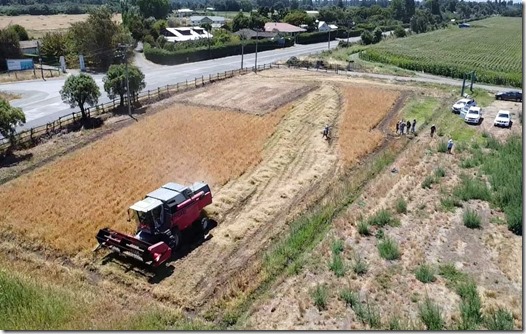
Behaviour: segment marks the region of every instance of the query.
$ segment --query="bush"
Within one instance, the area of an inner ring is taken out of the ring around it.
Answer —
[[[507,310],[502,308],[498,308],[497,310],[490,313],[486,318],[485,325],[488,330],[495,331],[509,331],[513,330],[514,323],[512,314]]]
[[[441,198],[440,200],[442,207],[447,211],[453,212],[454,211],[456,207],[462,207],[462,202],[455,197],[451,196],[447,196],[449,197]]]
[[[335,255],[337,255],[343,252],[344,248],[344,244],[342,240],[340,239],[336,239],[338,240],[334,240],[331,246],[332,252]]]
[[[371,234],[369,230],[369,225],[364,221],[360,221],[357,226],[359,234],[364,236],[368,236]]]
[[[432,268],[427,265],[423,265],[419,266],[415,272],[415,277],[420,281],[423,283],[428,283],[433,282],[437,279],[436,278],[432,269]]]
[[[358,255],[354,258],[353,271],[358,275],[364,275],[366,272],[367,274],[368,267],[367,263]]]
[[[407,34],[405,30],[402,26],[397,26],[394,31],[394,35],[398,38],[401,38],[406,37]]]
[[[365,45],[373,44],[374,38],[373,34],[370,31],[366,30],[362,32],[361,37],[362,43]]]
[[[457,288],[457,292],[461,299],[460,309],[461,313],[461,321],[459,329],[464,330],[477,330],[477,325],[481,323],[483,319],[482,317],[481,310],[482,304],[479,296],[477,290],[475,283],[471,281],[459,284]]]
[[[327,305],[328,292],[326,287],[327,286],[318,284],[312,293],[312,297],[314,300],[314,304],[320,311],[326,309]]]
[[[468,209],[464,211],[463,218],[463,222],[465,226],[472,229],[481,227],[481,219],[479,215],[478,215],[476,211],[469,209]]]
[[[487,201],[491,201],[491,194],[486,184],[481,180],[465,176],[461,176],[461,182],[458,186],[453,189],[453,195],[464,201],[472,199],[477,199]]]
[[[342,277],[344,276],[346,271],[344,263],[342,258],[341,255],[337,254],[333,254],[331,263],[329,265],[330,270],[334,272],[337,277]]]
[[[395,206],[396,212],[402,214],[408,213],[407,212],[407,202],[402,198],[398,198],[396,201]]]
[[[447,141],[444,140],[440,140],[438,143],[437,152],[442,153],[446,153],[447,151]]]
[[[296,39],[296,43],[301,44],[310,44],[314,43],[327,42],[329,39],[329,32],[313,32],[311,33],[301,33],[297,35]],[[337,36],[337,32],[331,32],[330,35],[330,41],[335,40]]]
[[[386,225],[394,226],[398,226],[400,222],[392,216],[390,212],[389,211],[385,209],[381,209],[372,216],[368,218],[367,223],[374,226],[382,227]]]
[[[420,306],[419,311],[419,315],[420,319],[425,325],[427,330],[442,330],[445,323],[442,317],[441,311],[438,305],[434,304],[430,298],[426,298],[424,304]]]
[[[396,260],[400,258],[400,252],[398,248],[398,246],[395,241],[389,238],[384,238],[378,245],[378,249],[381,257],[387,260]]]
[[[437,181],[435,177],[431,176],[427,176],[424,180],[421,185],[422,188],[427,189],[431,188],[432,184],[436,183]]]
[[[344,288],[340,293],[340,299],[345,302],[346,306],[353,308],[360,304],[358,294],[347,288]]]
[[[439,166],[436,170],[435,168],[434,174],[436,178],[446,177],[444,176],[446,176],[446,172],[444,168],[440,167]]]

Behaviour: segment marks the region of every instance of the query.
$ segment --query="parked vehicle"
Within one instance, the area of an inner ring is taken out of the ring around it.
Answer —
[[[480,107],[473,106],[471,107],[470,107],[464,119],[465,122],[471,124],[480,124],[482,120],[482,111]]]
[[[476,106],[477,104],[474,99],[470,98],[465,98],[458,100],[452,107],[452,112],[458,114],[459,114],[464,107],[469,106],[467,107]]]
[[[496,100],[504,100],[511,101],[522,102],[522,92],[520,91],[508,91],[504,92],[500,92],[496,94],[495,95]]]
[[[511,114],[509,111],[505,110],[499,110],[494,121],[494,126],[505,127],[510,128],[512,123],[511,118]]]
[[[465,105],[461,110],[459,114],[459,116],[463,119],[465,119],[465,117],[471,106],[467,105]]]

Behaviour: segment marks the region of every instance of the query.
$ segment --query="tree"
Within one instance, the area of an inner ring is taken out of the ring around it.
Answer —
[[[407,36],[405,29],[401,26],[397,26],[394,31],[394,33],[397,38],[402,38]]]
[[[6,59],[14,58],[14,59],[22,57],[22,54],[20,48],[19,38],[15,31],[11,29],[4,29],[0,31],[0,70],[6,70],[7,66]]]
[[[290,4],[290,8],[291,10],[295,10],[299,9],[299,1],[297,0],[291,0]]]
[[[339,8],[344,8],[344,5],[342,0],[338,0],[337,5]]]
[[[406,15],[406,12],[404,0],[392,0],[391,3],[392,15],[395,20],[400,20],[400,21],[404,19]]]
[[[253,7],[252,2],[249,0],[241,0],[240,2],[240,6],[243,11],[243,12],[247,12],[247,13],[252,11]]]
[[[238,31],[242,29],[248,28],[250,24],[250,18],[246,16],[241,12],[240,12],[234,17],[232,25],[232,29],[234,32]]]
[[[157,19],[165,19],[170,11],[170,5],[168,0],[137,0],[136,3],[139,8],[141,13],[143,17],[147,18],[149,17],[153,17]]]
[[[406,23],[409,22],[412,16],[414,15],[415,11],[415,1],[413,0],[405,0],[405,13],[404,20],[402,20]]]
[[[379,43],[382,39],[383,36],[382,31],[380,27],[378,27],[374,29],[373,34],[373,44]]]
[[[5,138],[9,138],[12,144],[14,144],[16,131],[16,127],[25,123],[26,121],[25,116],[21,108],[12,107],[7,100],[0,97],[0,134]]]
[[[361,37],[362,42],[364,45],[368,45],[373,43],[373,38],[374,38],[371,32],[367,30],[366,30],[362,32]]]
[[[249,27],[251,29],[263,29],[267,21],[266,18],[259,14],[254,12],[252,12],[250,16],[250,20]]]
[[[115,38],[120,32],[120,28],[112,19],[112,13],[107,6],[99,6],[96,10],[92,11],[86,21],[73,23],[69,31],[70,35],[70,39],[75,53],[84,55],[86,62],[102,69],[106,69],[114,62],[114,53],[117,43]]]
[[[287,14],[284,18],[283,21],[290,24],[297,26],[299,26],[303,24],[311,25],[314,21],[312,17],[308,15],[305,11],[301,11],[297,10],[296,11],[292,11]]]
[[[61,88],[60,94],[62,99],[65,103],[69,103],[72,108],[78,106],[80,109],[82,116],[82,120],[85,121],[88,119],[85,109],[85,104],[92,106],[97,104],[100,93],[99,88],[92,77],[81,72],[79,75],[72,75],[67,78],[62,89]]]
[[[59,58],[61,56],[65,56],[68,52],[66,37],[65,33],[59,32],[49,32],[44,35],[41,42],[40,50],[41,54],[47,57],[55,58]]]
[[[29,40],[29,37],[27,32],[25,28],[22,26],[18,24],[13,24],[15,25],[10,25],[6,28],[14,30],[19,37],[19,41],[25,41]]]
[[[117,94],[120,98],[120,106],[124,106],[124,95],[127,93],[126,80],[125,64],[121,64],[117,65],[111,65],[103,80],[104,84],[104,89],[107,93],[109,98],[113,99]],[[138,67],[132,65],[128,65],[128,72],[130,93],[132,97],[146,87],[144,79],[145,77]]]

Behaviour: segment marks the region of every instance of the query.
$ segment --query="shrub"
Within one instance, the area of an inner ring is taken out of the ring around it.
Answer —
[[[380,230],[377,231],[375,237],[378,239],[383,239],[384,237],[384,231],[380,229]]]
[[[457,286],[457,292],[461,299],[460,309],[461,315],[461,321],[459,329],[464,330],[473,330],[477,329],[477,325],[481,323],[483,319],[481,312],[481,306],[482,308],[480,297],[479,297],[475,283],[471,281],[467,281],[469,282],[462,283]]]
[[[454,211],[456,207],[462,207],[462,202],[460,201],[455,197],[451,196],[448,196],[444,198],[439,199],[443,208],[447,211]]]
[[[445,323],[442,317],[441,311],[438,305],[434,304],[432,300],[426,297],[424,304],[420,306],[419,311],[419,315],[420,319],[425,325],[428,330],[442,330]]]
[[[368,236],[370,235],[369,226],[366,221],[360,221],[357,226],[359,234],[364,236]]]
[[[496,331],[513,330],[514,323],[512,314],[505,309],[500,308],[495,311],[491,312],[486,318],[485,325],[488,330]]]
[[[322,285],[318,284],[312,293],[312,297],[314,301],[314,305],[321,311],[321,310],[325,310],[327,306],[328,293],[326,285]]]
[[[427,176],[422,183],[421,186],[423,189],[427,189],[431,188],[432,184],[436,183],[438,181],[432,176]]]
[[[469,209],[468,209],[464,211],[463,220],[463,222],[465,226],[472,229],[481,227],[481,219],[479,215],[478,215],[476,211]]]
[[[464,201],[472,199],[477,199],[487,201],[491,201],[491,194],[486,184],[481,180],[465,176],[461,176],[461,182],[458,186],[453,189],[453,195]]]
[[[336,239],[338,240],[334,240],[331,246],[332,252],[335,255],[337,255],[343,252],[344,248],[344,244],[342,240],[340,239]]]
[[[415,277],[420,281],[423,283],[428,283],[433,282],[437,279],[435,278],[433,269],[429,266],[425,264],[420,266],[419,266],[415,272]]]
[[[397,38],[402,38],[407,36],[405,29],[401,26],[397,26],[395,29],[394,34]]]
[[[446,177],[444,176],[446,176],[446,172],[444,168],[440,167],[439,167],[435,169],[434,174],[436,178]]]
[[[373,306],[367,301],[365,305],[359,304],[355,307],[353,309],[355,312],[358,319],[364,324],[368,324],[372,328],[377,328],[381,325],[381,321],[380,314],[377,308]]]
[[[378,249],[381,257],[387,260],[395,260],[400,258],[400,252],[398,248],[398,246],[394,240],[389,238],[384,238],[378,245]]]
[[[394,226],[398,226],[399,225],[399,221],[394,218],[388,210],[382,209],[381,209],[368,219],[367,221],[369,225],[373,225],[375,226],[382,227],[386,225]]]
[[[358,255],[357,255],[354,260],[353,267],[353,271],[358,275],[363,275],[367,272],[368,268],[368,266],[365,260],[364,260]]]
[[[346,303],[346,306],[353,308],[360,304],[358,294],[347,288],[344,288],[340,293],[340,299]]]
[[[446,153],[447,151],[447,141],[443,140],[440,140],[438,143],[437,152],[442,153]],[[440,137],[440,134],[439,135]]]
[[[396,212],[402,214],[408,213],[407,212],[407,203],[404,198],[398,198],[396,201],[395,206]]]
[[[456,286],[469,280],[469,276],[467,274],[460,272],[462,271],[457,270],[453,264],[444,264],[439,267],[439,274],[445,278],[445,279],[450,283],[446,285],[452,286]]]
[[[344,263],[342,258],[340,254],[333,254],[331,263],[329,265],[330,270],[334,272],[337,277],[343,277],[346,271]]]

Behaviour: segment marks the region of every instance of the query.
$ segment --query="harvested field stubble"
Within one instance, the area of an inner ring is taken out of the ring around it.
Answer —
[[[381,130],[376,128],[379,123],[391,109],[400,95],[399,91],[379,89],[372,87],[364,87],[344,86],[342,90],[345,109],[341,126],[338,138],[343,159],[347,163],[353,163],[359,157],[370,153],[380,144],[384,137]]]
[[[2,208],[0,215],[0,224],[3,229],[22,234],[37,243],[42,243],[70,254],[93,248],[94,236],[99,228],[107,226],[124,231],[132,232],[133,227],[125,221],[127,207],[164,183],[171,181],[190,183],[202,179],[210,184],[213,190],[260,161],[265,140],[271,135],[284,112],[279,112],[260,117],[200,108],[175,105],[164,112],[160,112],[61,159],[50,165],[34,171],[0,187],[0,201]]]

